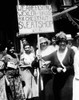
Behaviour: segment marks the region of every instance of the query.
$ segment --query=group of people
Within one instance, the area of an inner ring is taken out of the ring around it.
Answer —
[[[35,58],[35,54],[32,47],[28,44],[24,44],[23,47],[24,51],[21,53],[17,54],[15,51],[15,50],[14,46],[12,42],[10,42],[7,47],[8,48],[6,48],[2,50],[2,46],[1,44],[0,51],[0,100],[26,100],[30,99],[28,100],[34,100],[32,99],[38,98],[38,87],[36,77],[36,75],[34,74],[35,70],[34,72],[35,67],[32,68],[32,62],[33,62]]]
[[[11,43],[4,49],[2,49],[2,45],[0,45],[0,100],[78,100],[79,98],[78,92],[79,90],[79,63],[78,59],[79,51],[79,33],[75,36],[76,44],[78,45],[74,46],[72,44],[73,38],[71,38],[71,34],[70,36],[62,31],[58,33],[53,37],[52,38],[51,43],[50,40],[46,37],[40,36],[39,39],[39,45],[36,46],[37,49],[34,49],[34,47],[30,45],[26,39],[24,37],[21,41],[22,44],[21,51],[19,54],[15,52],[15,49],[13,44]]]

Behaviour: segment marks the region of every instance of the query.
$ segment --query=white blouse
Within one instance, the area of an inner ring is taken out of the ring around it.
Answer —
[[[77,50],[74,57],[74,66],[75,78],[79,79],[79,50]]]
[[[20,60],[21,62],[22,60],[23,66],[24,64],[26,68],[26,64],[28,67],[28,64],[31,68],[31,65],[35,58],[35,54],[34,53],[26,54],[25,52],[21,55]]]

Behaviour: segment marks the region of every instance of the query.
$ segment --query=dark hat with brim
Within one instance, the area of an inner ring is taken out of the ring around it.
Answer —
[[[61,31],[62,32],[59,32],[56,39],[56,43],[58,44],[60,44],[58,43],[62,41],[67,43],[67,38],[65,33]]]

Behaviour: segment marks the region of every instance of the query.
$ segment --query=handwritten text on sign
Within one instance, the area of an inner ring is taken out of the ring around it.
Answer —
[[[24,34],[35,33],[40,33],[53,32],[54,30],[53,24],[52,13],[52,9],[50,5],[47,5],[43,6],[45,5],[31,6],[30,6],[21,5],[17,6],[18,17],[19,31],[20,34]]]

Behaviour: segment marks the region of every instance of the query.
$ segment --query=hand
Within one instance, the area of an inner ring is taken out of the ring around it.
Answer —
[[[52,65],[51,70],[53,73],[54,74],[58,73],[57,72],[56,68],[57,67],[53,66]]]
[[[37,69],[34,69],[34,76],[37,77]]]
[[[4,62],[2,61],[0,61],[0,69],[3,69],[4,67]]]
[[[50,61],[43,61],[42,64],[43,69],[44,68],[48,68],[50,64]]]
[[[66,65],[65,67],[61,61],[61,64],[63,68],[63,70],[61,71],[66,72],[67,68],[66,70]]]
[[[58,67],[57,69],[57,73],[58,71],[59,73],[63,71],[64,70],[60,67]]]
[[[51,61],[45,61],[44,63],[48,69],[49,66]]]
[[[64,67],[63,72],[66,72],[67,69],[65,68]]]
[[[40,55],[36,55],[36,57],[39,61],[42,57]]]

